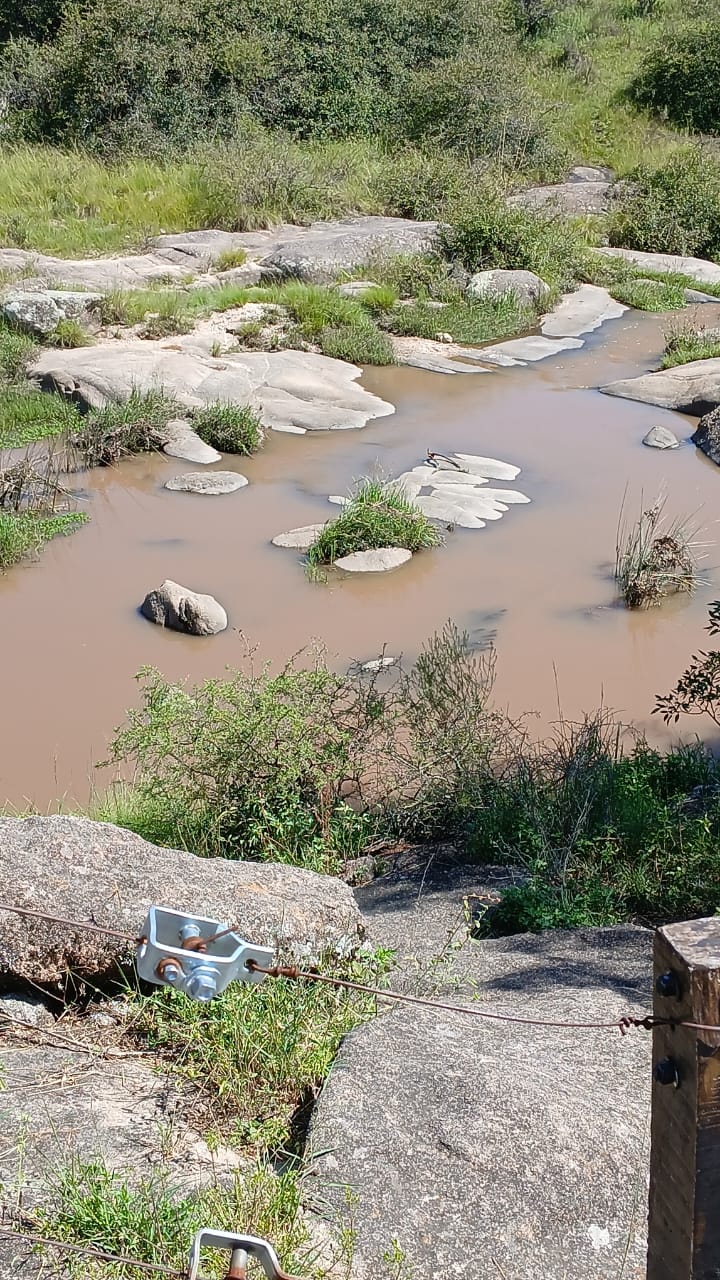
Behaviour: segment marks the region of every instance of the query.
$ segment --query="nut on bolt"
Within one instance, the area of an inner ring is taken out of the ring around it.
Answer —
[[[680,998],[680,985],[678,975],[675,971],[670,970],[659,975],[655,984],[657,994],[665,998]]]
[[[157,976],[164,982],[174,986],[182,981],[183,975],[182,969],[178,961],[171,957],[164,957],[159,962],[156,969]]]
[[[679,1087],[680,1081],[678,1066],[674,1059],[667,1057],[658,1061],[654,1070],[654,1077],[657,1082],[662,1085],[674,1085],[675,1089]]]

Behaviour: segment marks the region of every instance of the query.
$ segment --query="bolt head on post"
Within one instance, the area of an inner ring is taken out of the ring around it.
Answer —
[[[191,998],[201,1002],[210,1002],[217,993],[217,980],[212,970],[200,968],[191,974],[186,983],[186,992]]]

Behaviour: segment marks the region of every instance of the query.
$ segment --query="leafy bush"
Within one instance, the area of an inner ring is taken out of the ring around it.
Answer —
[[[410,72],[453,55],[469,41],[496,48],[498,25],[490,5],[483,13],[452,0],[439,11],[426,0],[389,0],[381,6],[370,0],[311,0],[297,8],[278,0],[161,0],[150,8],[138,0],[90,0],[86,5],[65,7],[53,39],[39,44],[25,37],[6,44],[0,78],[8,106],[4,131],[29,140],[85,145],[106,153],[120,147],[149,151],[215,134],[231,137],[239,119],[249,117],[272,129],[324,138],[387,132],[396,121],[402,89]]]
[[[448,225],[441,226],[438,239],[439,249],[452,261],[459,261],[470,273],[493,268],[526,269],[534,271],[549,284],[559,287],[570,284],[575,277],[578,262],[582,254],[580,239],[569,224],[559,217],[545,216],[518,209],[509,208],[500,197],[488,196],[482,201],[470,204],[456,212]]]
[[[470,158],[496,158],[513,170],[521,170],[531,164],[548,167],[551,145],[538,107],[523,90],[518,71],[519,56],[515,49],[512,69],[504,48],[495,47],[435,64],[411,77],[404,97],[405,131],[411,139],[445,149],[453,149]]]
[[[441,539],[436,527],[399,489],[391,484],[367,479],[360,482],[337,518],[327,523],[307,553],[310,565],[329,564],[343,556],[359,551],[387,547],[403,548],[413,552],[438,545]]]
[[[661,115],[678,127],[704,133],[720,133],[720,18],[715,13],[684,27],[666,30],[653,48],[647,53],[629,90],[630,97],[639,105]]]
[[[673,721],[677,723],[681,715],[698,715],[707,716],[720,727],[720,650],[701,651],[692,657],[691,664],[670,694],[657,697],[654,712],[661,714],[666,723]],[[709,607],[710,620],[707,630],[713,636],[720,634],[720,603],[716,602]]]
[[[700,147],[678,149],[663,165],[656,168],[642,167],[632,173],[610,219],[609,236],[611,244],[647,251],[713,258],[720,255],[720,163],[712,153]]]
[[[204,442],[221,452],[242,455],[252,454],[261,446],[264,438],[264,431],[258,413],[249,405],[239,405],[231,403],[217,403],[195,412],[193,416],[193,427]]]

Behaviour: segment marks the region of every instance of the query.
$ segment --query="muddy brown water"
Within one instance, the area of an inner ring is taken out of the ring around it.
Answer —
[[[165,491],[164,481],[193,465],[149,455],[84,477],[91,523],[68,538],[55,540],[36,563],[19,567],[0,579],[0,611],[2,618],[0,800],[20,807],[83,804],[108,778],[94,769],[125,710],[138,697],[133,675],[144,663],[156,666],[169,678],[217,676],[242,657],[244,632],[264,660],[280,662],[316,638],[325,644],[337,668],[387,652],[413,658],[426,638],[451,616],[480,641],[494,635],[498,653],[497,698],[515,713],[532,711],[540,733],[561,713],[570,718],[603,702],[663,743],[678,735],[650,716],[655,694],[669,689],[705,636],[707,603],[717,596],[718,548],[710,547],[704,570],[708,580],[692,597],[678,597],[657,609],[632,613],[617,606],[612,571],[618,514],[625,490],[633,516],[665,487],[671,513],[696,511],[706,539],[715,542],[720,472],[688,443],[673,451],[648,450],[640,441],[651,425],[664,422],[683,440],[692,433],[693,419],[601,395],[594,386],[657,366],[669,317],[631,313],[594,334],[585,349],[528,367],[452,378],[405,368],[367,370],[363,384],[395,404],[398,411],[359,430],[296,436],[271,434],[262,453],[250,460],[228,459],[221,465],[247,473],[251,485],[231,495],[212,497]],[[483,529],[449,533],[446,544],[388,575],[348,576],[314,584],[305,577],[301,554],[269,545],[275,533],[334,515],[326,497],[379,466],[392,476],[421,461],[427,448],[491,455],[522,466],[517,485],[533,500]],[[136,612],[145,592],[167,577],[216,596],[229,612],[230,630],[212,639],[186,637],[152,626]]]

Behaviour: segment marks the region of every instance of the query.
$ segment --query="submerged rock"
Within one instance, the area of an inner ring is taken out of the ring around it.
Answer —
[[[62,815],[22,819],[0,818],[0,884],[14,887],[12,898],[19,905],[42,910],[50,904],[55,914],[79,921],[90,921],[137,938],[150,905],[162,905],[234,924],[242,921],[242,935],[255,944],[277,946],[310,963],[318,963],[326,951],[342,956],[352,952],[359,944],[364,934],[360,914],[347,887],[340,880],[286,865],[194,856],[191,852],[159,847],[118,826]],[[93,981],[117,976],[117,964],[132,959],[134,943],[0,912],[0,980],[47,985],[64,983],[70,972]]]
[[[716,408],[702,417],[691,439],[715,464],[720,465],[720,408]]]
[[[648,432],[643,439],[642,443],[647,446],[659,449],[673,449],[679,447],[679,441],[675,434],[667,428],[661,425],[654,425]]]
[[[164,485],[167,490],[213,495],[227,494],[238,490],[248,485],[248,479],[239,473],[230,471],[214,471],[210,472],[191,472],[173,477]]]
[[[141,607],[142,615],[154,623],[175,630],[199,636],[214,635],[226,629],[228,624],[227,613],[214,597],[194,592],[171,580],[165,580],[160,587],[148,593]]]
[[[355,552],[339,558],[333,562],[335,567],[342,569],[347,572],[382,572],[394,569],[409,561],[412,557],[412,553],[408,550],[402,548],[387,547]]]

